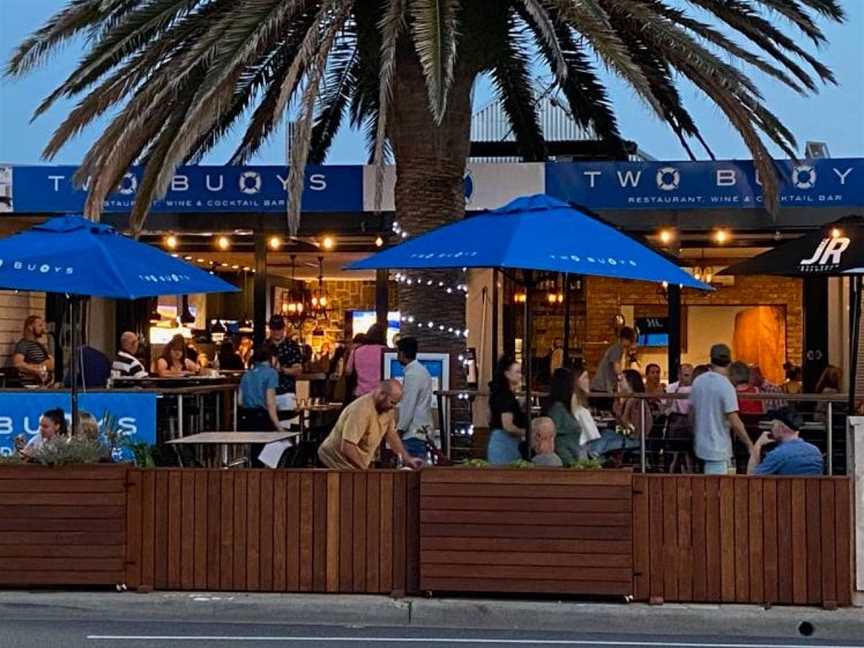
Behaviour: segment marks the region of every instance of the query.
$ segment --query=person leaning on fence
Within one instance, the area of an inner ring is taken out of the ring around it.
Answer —
[[[752,475],[822,475],[824,471],[822,454],[817,447],[799,438],[799,431],[803,423],[801,415],[791,407],[785,407],[769,412],[767,416],[771,425],[771,429],[763,433],[751,449],[747,472]],[[762,459],[761,454],[763,449],[770,444],[776,442],[777,446]]]
[[[406,466],[419,470],[424,464],[422,459],[411,457],[406,451],[397,432],[394,411],[402,397],[402,387],[397,380],[385,380],[370,392],[356,399],[342,411],[333,429],[321,445],[317,455],[325,467],[340,470],[367,470],[372,463],[379,447],[385,438],[392,451],[401,457]]]
[[[710,357],[711,369],[695,379],[690,394],[690,413],[694,434],[694,450],[697,457],[704,462],[704,473],[711,475],[725,475],[731,470],[733,453],[730,429],[741,439],[749,451],[753,445],[740,418],[737,394],[728,377],[729,366],[731,365],[731,350],[724,343],[711,347]]]

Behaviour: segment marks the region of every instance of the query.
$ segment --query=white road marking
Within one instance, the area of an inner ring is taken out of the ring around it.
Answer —
[[[163,635],[159,636],[139,635],[88,635],[86,639],[94,641],[205,641],[240,642],[261,642],[288,641],[314,643],[409,643],[489,645],[586,646],[620,646],[648,648],[863,648],[860,646],[828,645],[823,644],[745,643],[666,642],[652,641],[580,640],[465,638],[383,637],[343,637],[285,636],[243,636]]]

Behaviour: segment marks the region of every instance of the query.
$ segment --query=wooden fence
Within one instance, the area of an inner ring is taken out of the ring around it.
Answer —
[[[128,502],[127,584],[130,588],[221,591],[402,593],[418,591],[418,511],[410,503],[418,500],[419,475],[413,473],[386,471],[343,473],[332,471],[302,471],[157,469],[130,472]]]
[[[632,535],[631,474],[627,471],[588,471],[493,469],[474,470],[457,468],[424,471],[421,476],[420,526],[421,587],[423,591],[557,593],[600,595],[628,595],[632,593]]]
[[[633,475],[634,583],[636,600],[741,603],[809,604],[829,607],[850,605],[852,589],[852,521],[851,482],[848,478],[815,478],[660,476]]]
[[[55,468],[32,466],[0,466],[0,586],[118,585],[124,582],[125,513],[126,507],[125,485],[127,468],[121,466],[96,465]]]

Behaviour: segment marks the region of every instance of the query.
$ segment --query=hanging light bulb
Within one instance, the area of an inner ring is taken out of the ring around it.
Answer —
[[[223,235],[224,236],[219,236],[216,240],[216,245],[220,250],[225,251],[229,249],[231,245],[231,241],[228,237]]]
[[[380,247],[379,248],[383,246],[384,242],[383,237],[379,236],[375,239],[375,243],[376,247]]]
[[[282,243],[281,239],[277,236],[271,236],[268,241],[268,245],[271,250],[277,250],[281,248]]]
[[[164,241],[166,248],[171,249],[169,250],[174,250],[178,247],[179,243],[178,238],[172,234],[165,237]]]

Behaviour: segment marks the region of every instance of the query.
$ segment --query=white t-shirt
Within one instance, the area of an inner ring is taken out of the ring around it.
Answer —
[[[33,455],[43,448],[45,442],[40,432],[31,438],[22,451],[23,454],[29,457]]]
[[[694,416],[694,450],[697,457],[706,461],[718,461],[727,460],[732,457],[732,443],[730,433],[730,427],[727,416],[739,410],[737,395],[729,379],[724,375],[711,371],[700,376],[694,381],[689,399]]]

